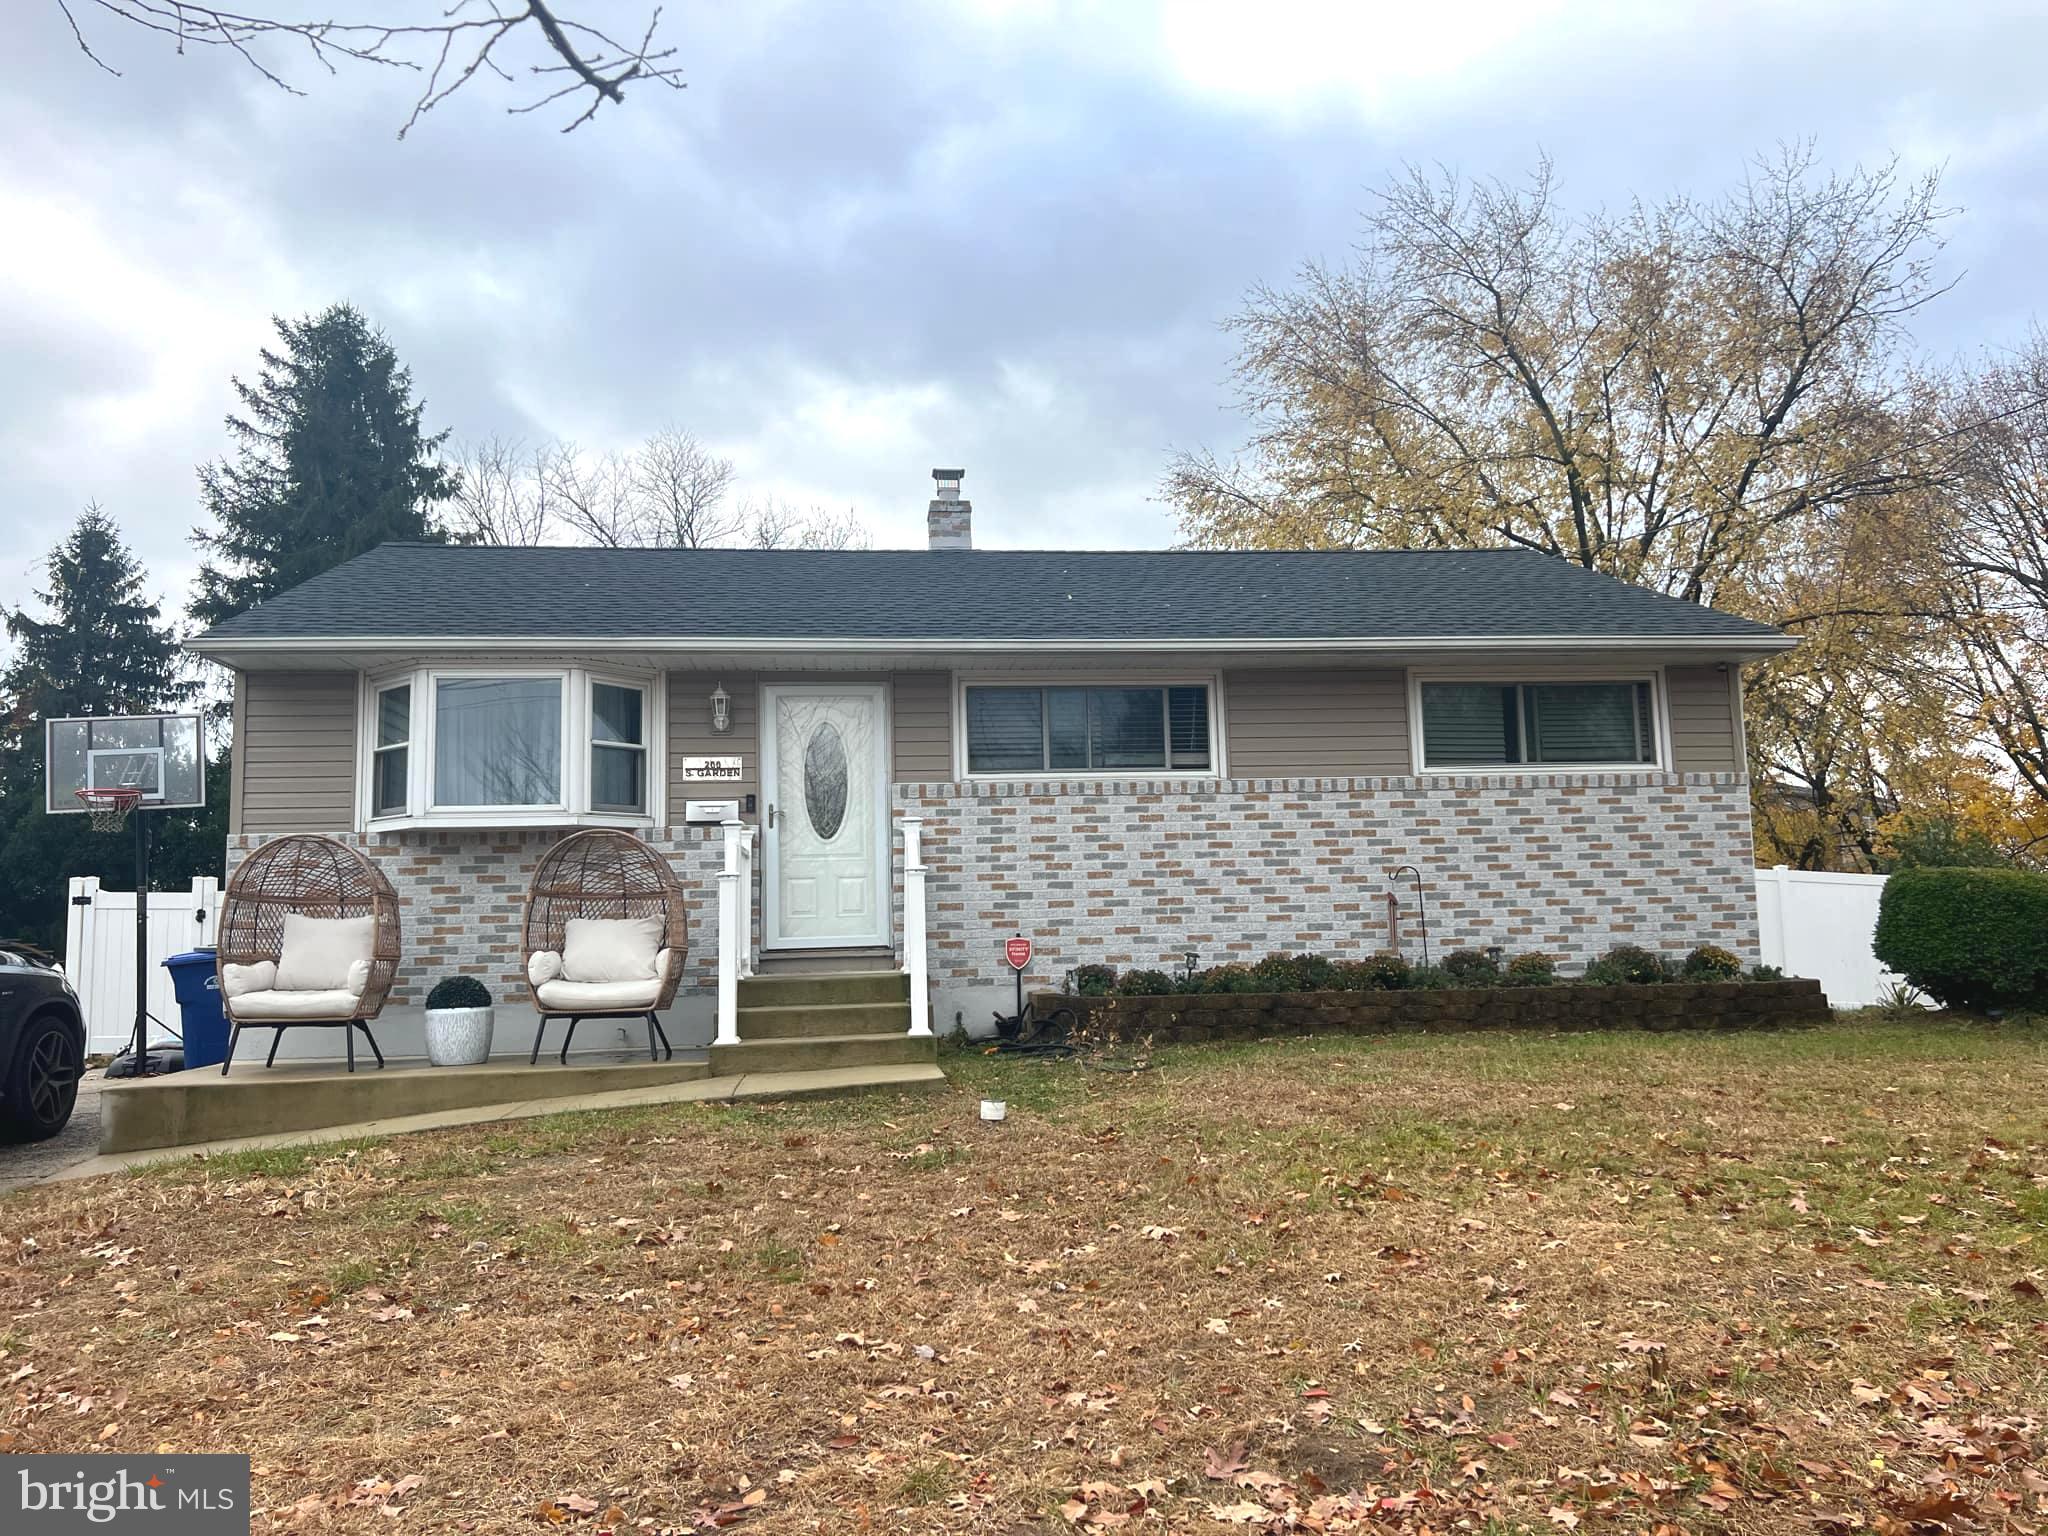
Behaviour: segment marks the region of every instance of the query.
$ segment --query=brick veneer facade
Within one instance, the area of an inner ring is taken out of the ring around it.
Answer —
[[[423,1006],[427,991],[444,976],[469,973],[484,981],[501,1003],[527,1003],[521,935],[524,902],[531,875],[545,851],[564,834],[559,828],[525,831],[455,831],[340,836],[375,859],[399,896],[405,955],[387,1004],[395,1008]],[[677,828],[650,840],[676,868],[689,897],[689,953],[681,988],[715,994],[717,957],[716,876],[724,861],[718,829]],[[244,856],[267,839],[255,834],[229,838],[228,876]]]
[[[1281,950],[1356,956],[1387,946],[1389,874],[1397,864],[1419,865],[1427,881],[1431,951],[1491,944],[1553,952],[1575,967],[1622,940],[1676,953],[1711,940],[1754,962],[1757,946],[1747,786],[1736,774],[1586,775],[1528,777],[1134,781],[1091,783],[916,783],[894,787],[895,813],[922,815],[931,912],[930,964],[939,1029],[958,1016],[982,1029],[989,1003],[1008,1001],[997,946],[1012,932],[1032,934],[1040,955],[1032,976],[1052,980],[1079,963],[1162,965],[1193,948],[1206,964]],[[349,838],[379,862],[401,898],[406,954],[390,1004],[417,1008],[436,979],[458,972],[480,976],[502,1002],[524,1005],[520,925],[530,872],[560,830],[362,834]],[[716,877],[724,856],[718,828],[674,828],[651,840],[674,864],[691,900],[689,958],[677,1009],[704,1014],[716,990]],[[1418,953],[1413,901],[1404,888],[1404,949]],[[228,873],[263,837],[231,837]],[[893,887],[900,932],[901,846],[897,838]]]
[[[937,984],[993,981],[992,947],[1012,931],[1035,936],[1046,976],[1082,963],[1160,965],[1193,948],[1207,963],[1281,950],[1357,955],[1387,946],[1389,873],[1401,863],[1419,866],[1426,880],[1432,953],[1497,943],[1512,951],[1542,949],[1578,965],[1622,941],[1677,952],[1711,940],[1754,962],[1757,944],[1748,787],[1738,774],[1668,774],[1016,783],[902,784],[895,789],[898,814],[922,814],[933,918],[931,971]],[[1404,948],[1418,952],[1412,888],[1404,882]]]

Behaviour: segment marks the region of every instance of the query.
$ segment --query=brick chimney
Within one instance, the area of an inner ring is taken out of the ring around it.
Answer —
[[[931,472],[935,485],[935,494],[928,507],[928,544],[930,550],[971,550],[971,503],[961,497],[960,489],[965,469],[934,468]]]

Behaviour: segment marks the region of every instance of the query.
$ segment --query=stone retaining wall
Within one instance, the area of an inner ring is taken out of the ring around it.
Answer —
[[[1817,1024],[1832,1017],[1827,1000],[1817,980],[1791,979],[1772,982],[1591,986],[1574,984],[1545,987],[1137,997],[1080,997],[1041,992],[1034,997],[1034,1014],[1042,1017],[1058,1006],[1073,1009],[1083,1035],[1094,1039],[1185,1042],[1331,1033],[1441,1033],[1513,1028],[1562,1031],[1627,1030],[1731,1030]]]

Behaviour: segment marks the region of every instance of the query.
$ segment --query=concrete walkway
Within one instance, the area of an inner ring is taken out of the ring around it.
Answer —
[[[945,1084],[944,1071],[932,1064],[895,1064],[795,1071],[765,1072],[653,1084],[638,1088],[481,1105],[293,1132],[222,1140],[186,1146],[90,1156],[16,1183],[39,1184],[81,1179],[143,1166],[247,1149],[302,1145],[385,1136],[571,1112],[613,1109],[673,1103],[716,1102],[841,1093],[881,1087],[927,1087]]]

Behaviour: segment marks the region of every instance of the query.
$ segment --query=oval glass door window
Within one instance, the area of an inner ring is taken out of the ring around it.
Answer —
[[[812,733],[805,748],[804,775],[806,812],[818,838],[828,841],[836,835],[844,821],[848,796],[848,757],[842,736],[834,724],[825,721]]]

